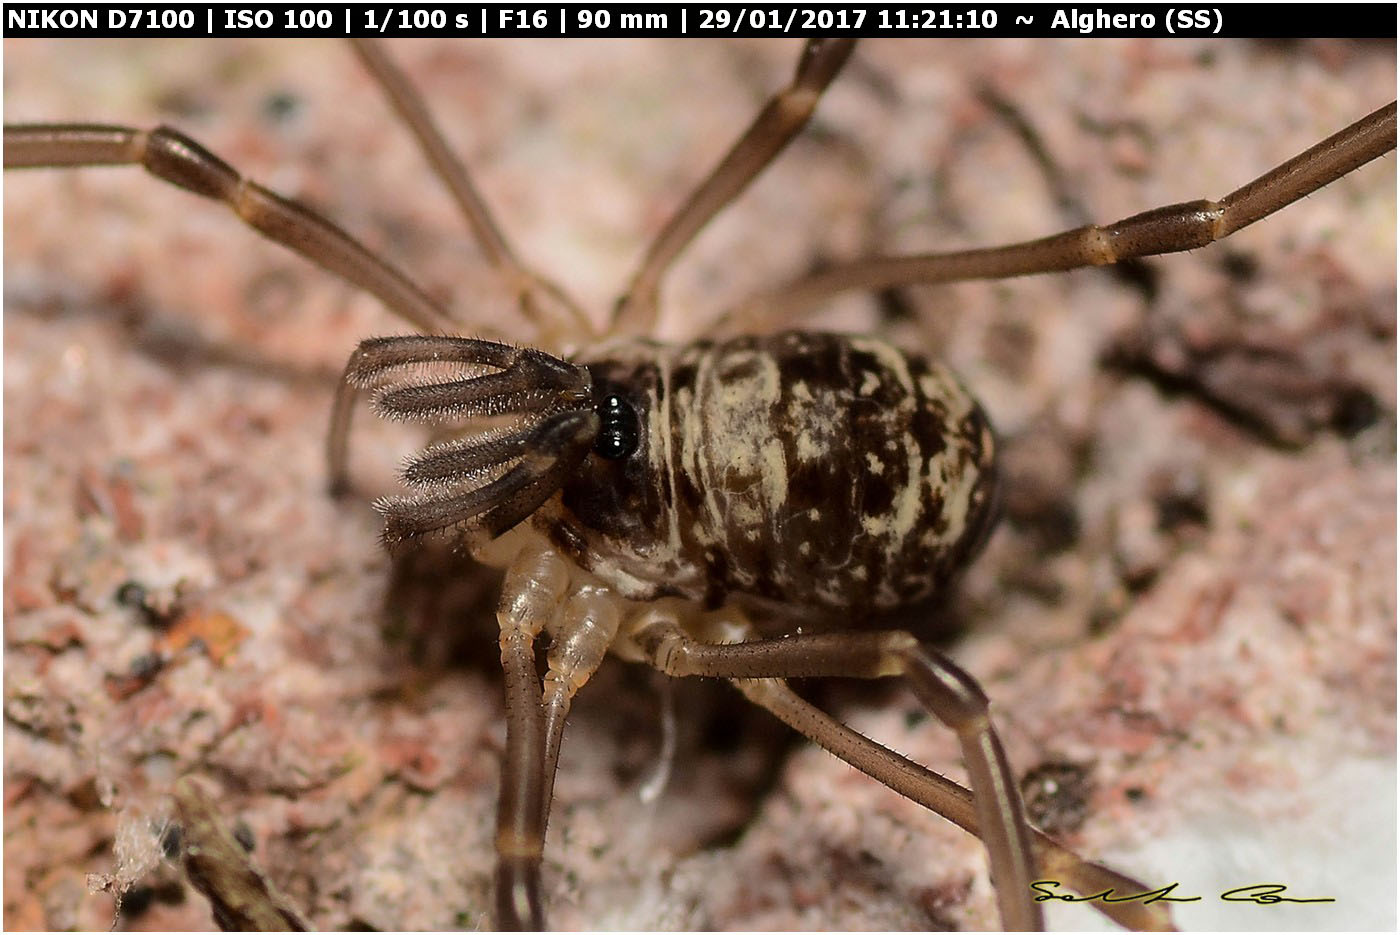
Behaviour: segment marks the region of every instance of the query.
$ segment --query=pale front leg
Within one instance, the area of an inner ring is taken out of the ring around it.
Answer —
[[[540,679],[535,665],[534,639],[554,615],[569,586],[569,566],[558,554],[547,550],[527,550],[517,557],[505,577],[498,617],[502,663],[505,675],[506,749],[503,757],[495,845],[497,851],[495,926],[503,930],[543,930],[544,916],[539,884],[545,826],[544,793],[544,752]]]
[[[586,683],[610,651],[620,623],[622,603],[614,593],[599,585],[571,583],[572,565],[555,551],[542,549],[523,552],[506,575],[499,614],[502,660],[506,675],[507,748],[503,763],[497,837],[496,924],[501,929],[541,930],[544,926],[540,884],[540,868],[562,735],[574,694]],[[535,665],[533,643],[543,627],[551,640],[543,689]]]
[[[548,655],[548,670],[544,678],[543,725],[544,763],[543,812],[546,825],[552,800],[553,787],[565,723],[575,694],[595,672],[609,652],[619,628],[622,605],[621,600],[606,588],[594,585],[584,585],[575,590],[549,628],[551,643]]]

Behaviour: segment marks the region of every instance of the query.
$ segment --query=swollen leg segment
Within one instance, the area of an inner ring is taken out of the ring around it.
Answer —
[[[593,674],[606,656],[617,633],[620,621],[620,606],[617,597],[605,588],[593,585],[583,585],[575,590],[549,627],[551,643],[548,655],[548,669],[544,679],[543,717],[544,781],[543,797],[544,817],[547,821],[564,728],[574,694]]]
[[[563,731],[574,693],[591,677],[607,654],[618,631],[622,605],[614,593],[596,584],[571,581],[572,565],[558,553],[545,547],[523,551],[506,574],[498,618],[500,623],[502,660],[506,675],[507,748],[503,766],[497,833],[496,924],[503,929],[542,929],[544,925],[540,888],[541,861]],[[534,641],[543,628],[550,639],[547,670],[542,683],[535,665]]]
[[[539,881],[545,825],[544,802],[544,752],[540,678],[535,665],[534,640],[556,610],[569,585],[568,567],[557,554],[547,550],[528,550],[520,555],[506,574],[498,616],[502,664],[505,674],[506,751],[503,757],[495,845],[497,851],[495,925],[504,930],[540,930],[545,927]]]

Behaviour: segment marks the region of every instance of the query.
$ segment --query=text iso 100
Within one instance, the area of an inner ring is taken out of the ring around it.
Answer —
[[[223,9],[223,29],[230,31],[264,31],[278,29],[289,31],[310,31],[325,32],[332,29],[335,24],[335,12],[328,8],[304,8],[288,6],[277,11],[264,7],[228,7]]]

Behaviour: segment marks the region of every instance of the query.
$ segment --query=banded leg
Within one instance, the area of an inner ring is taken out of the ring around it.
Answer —
[[[988,700],[968,674],[906,632],[818,634],[722,645],[704,644],[687,636],[674,621],[657,614],[640,624],[634,638],[653,666],[670,675],[722,677],[736,680],[829,677],[873,678],[902,675],[927,709],[958,734],[973,791],[971,804],[951,790],[960,788],[939,777],[937,784],[914,780],[920,795],[911,797],[980,836],[987,850],[1003,923],[1010,930],[1043,929],[1043,917],[1031,894],[1037,863],[1033,832],[1026,819],[1017,785],[989,717]],[[766,682],[740,684],[741,689],[793,726],[866,773],[889,772],[891,753],[870,742],[868,748],[854,744],[818,711],[795,709],[779,690]],[[884,775],[876,777],[902,794],[911,783],[906,779],[895,786]]]
[[[503,764],[497,830],[496,927],[509,930],[540,930],[545,926],[540,892],[540,867],[563,731],[574,693],[591,677],[606,656],[620,625],[620,605],[612,591],[591,584],[571,588],[569,565],[558,553],[545,549],[521,553],[506,576],[499,615],[503,664],[506,674],[507,749]],[[533,642],[543,626],[551,639],[543,688],[535,666]]]
[[[505,674],[506,747],[503,758],[497,817],[494,925],[500,930],[539,931],[545,927],[540,890],[540,875],[545,827],[544,788],[545,784],[541,684],[535,662],[534,641],[567,592],[569,581],[568,568],[557,555],[544,550],[521,553],[505,576],[498,615],[502,664]]]
[[[847,677],[872,678],[897,675],[905,677],[924,706],[958,735],[974,793],[978,827],[987,850],[1004,924],[1011,930],[1043,929],[1043,917],[1030,897],[1030,884],[1035,878],[1029,828],[1013,774],[990,721],[987,699],[975,682],[954,664],[904,632],[818,634],[724,645],[703,644],[688,637],[673,623],[656,622],[635,637],[653,665],[669,675],[739,678]]]
[[[838,758],[896,792],[959,825],[974,836],[981,836],[971,791],[860,734],[804,701],[782,679],[733,679],[733,684],[750,700]],[[1083,896],[1105,893],[1126,896],[1149,892],[1152,888],[1100,864],[1084,860],[1032,826],[1031,842],[1039,879],[1056,881]],[[1165,904],[1131,901],[1110,903],[1096,898],[1090,905],[1123,928],[1139,931],[1171,931],[1175,929]]]
[[[807,124],[823,92],[839,72],[854,49],[854,40],[810,40],[802,51],[792,83],[770,99],[751,125],[652,242],[613,314],[612,329],[641,334],[650,333],[657,317],[660,282],[672,263],[694,237],[721,210],[740,194]]]
[[[573,300],[557,285],[521,263],[473,181],[466,165],[447,143],[423,99],[378,43],[371,39],[351,39],[351,45],[366,69],[380,86],[391,105],[414,137],[422,154],[455,201],[487,260],[511,286],[523,315],[557,345],[561,343],[555,331],[562,331],[576,342],[596,337],[592,324]]]
[[[834,267],[750,299],[724,317],[726,321],[779,320],[836,293],[858,289],[877,290],[896,286],[1013,277],[1117,263],[1127,259],[1186,251],[1205,246],[1270,215],[1396,147],[1396,102],[1392,102],[1217,201],[1199,200],[1153,209],[1107,225],[1089,225],[1037,240],[1000,247],[955,252],[869,258]]]
[[[376,297],[388,310],[426,332],[449,333],[456,329],[446,311],[394,266],[374,254],[330,221],[298,202],[283,197],[249,179],[186,135],[163,125],[147,132],[124,126],[89,124],[5,125],[4,130],[4,167],[8,169],[138,165],[155,177],[200,196],[225,203],[239,219],[256,231]]]
[[[374,254],[334,224],[304,206],[243,177],[228,164],[185,135],[165,126],[149,131],[109,125],[70,124],[66,125],[7,125],[4,129],[4,168],[139,165],[158,178],[203,197],[223,202],[251,228],[376,297],[392,312],[425,332],[447,334],[457,330],[446,311],[394,266]],[[336,452],[344,453],[357,389],[343,381],[337,387],[327,444],[332,470],[332,492],[338,489]]]

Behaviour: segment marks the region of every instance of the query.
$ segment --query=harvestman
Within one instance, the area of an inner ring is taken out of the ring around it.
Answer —
[[[446,528],[462,529],[476,549],[515,552],[495,559],[509,567],[500,615],[508,726],[498,821],[497,920],[503,927],[541,928],[540,860],[559,746],[570,701],[610,646],[673,675],[721,676],[796,729],[881,782],[984,838],[1004,923],[1015,930],[1042,926],[1028,884],[1039,877],[1059,878],[1081,892],[1136,889],[1137,883],[1067,852],[1027,825],[1013,778],[988,719],[986,699],[969,676],[905,632],[825,633],[766,640],[738,609],[723,621],[746,639],[741,645],[717,645],[731,635],[676,613],[627,604],[640,587],[598,566],[581,573],[555,539],[503,548],[484,544],[532,516],[543,531],[558,523],[556,495],[586,460],[623,460],[636,450],[637,388],[618,382],[605,395],[588,368],[479,340],[453,339],[453,319],[408,278],[315,214],[252,183],[177,131],[89,125],[7,126],[5,167],[137,164],[177,186],[225,203],[247,224],[374,295],[429,336],[368,341],[353,356],[335,406],[328,445],[333,487],[343,491],[350,408],[360,388],[373,388],[381,415],[437,421],[454,416],[508,416],[518,421],[434,446],[409,468],[408,481],[429,492],[383,502],[390,545]],[[1268,215],[1395,147],[1394,102],[1216,202],[1192,201],[1010,247],[945,254],[870,259],[834,267],[760,299],[759,307],[803,307],[841,290],[1022,275],[1096,265],[1204,246]],[[768,165],[804,125],[853,49],[849,42],[809,42],[790,86],[772,99],[729,153],[654,240],[613,315],[609,332],[645,333],[655,325],[662,277],[697,233]],[[905,675],[924,705],[959,734],[971,779],[972,793],[867,740],[813,708],[788,689],[783,679],[802,676],[880,677]],[[520,311],[545,333],[600,338],[563,291],[520,263],[415,92],[375,44],[355,45],[459,206],[487,258],[518,295]],[[992,520],[989,492],[949,541],[937,543],[953,565],[972,556]],[[552,655],[544,686],[535,668],[533,640],[543,627],[557,645],[581,650],[577,659]],[[1103,908],[1125,926],[1159,927],[1168,921],[1156,908],[1127,903]],[[972,456],[970,470],[992,472],[990,443]],[[773,349],[749,344],[715,352],[767,355]],[[706,590],[744,596],[744,588],[728,579]],[[444,497],[437,491],[464,476],[469,488]],[[881,606],[868,596],[846,608],[854,613]],[[820,345],[821,335],[791,339]]]

